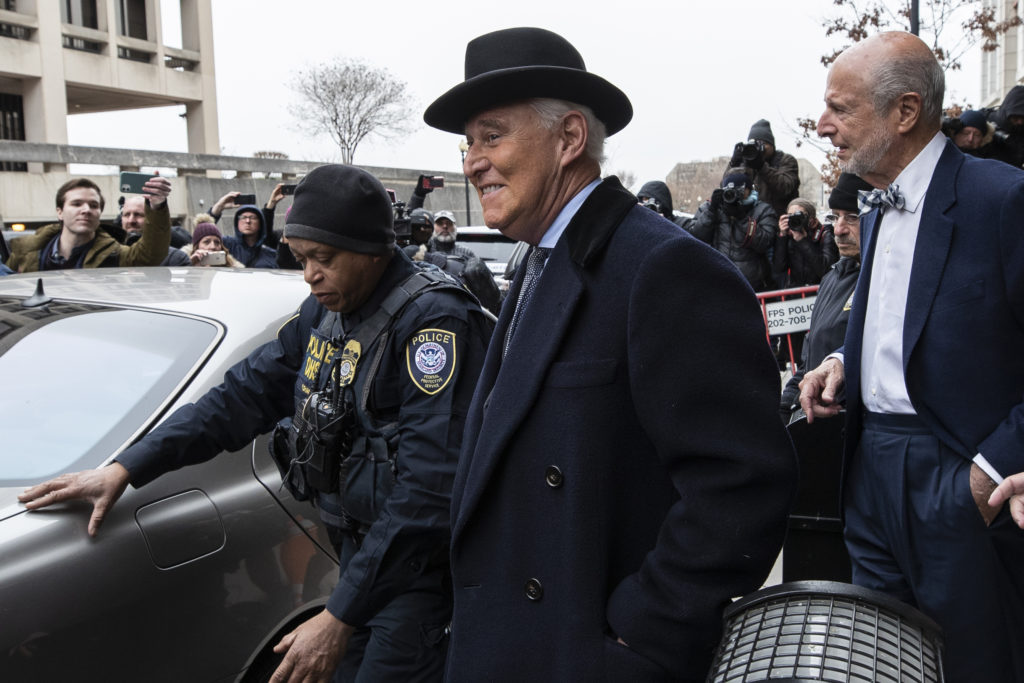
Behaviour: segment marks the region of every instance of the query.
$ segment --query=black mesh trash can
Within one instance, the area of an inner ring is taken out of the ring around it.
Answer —
[[[723,633],[707,683],[732,683],[758,681],[829,681],[841,683],[942,683],[944,679],[941,660],[943,647],[940,626],[917,610],[882,593],[842,583],[827,581],[807,581],[782,584],[753,593],[732,604],[725,612]]]

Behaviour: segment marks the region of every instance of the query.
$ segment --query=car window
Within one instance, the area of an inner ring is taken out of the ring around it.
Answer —
[[[174,392],[216,341],[220,330],[212,323],[187,317],[144,311],[81,307],[61,315],[20,314],[12,309],[0,310],[8,327],[0,337],[0,466],[0,487],[28,484],[69,471],[95,467],[136,434]]]

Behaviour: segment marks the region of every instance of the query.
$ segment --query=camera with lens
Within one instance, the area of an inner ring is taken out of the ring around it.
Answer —
[[[731,183],[729,185],[722,189],[722,201],[726,204],[740,204],[745,198],[745,186],[734,187]]]
[[[734,152],[734,158],[739,157],[746,165],[759,160],[764,156],[765,146],[763,141],[751,139],[745,142],[740,142],[736,144]]]
[[[652,210],[660,214],[661,212],[661,206],[659,201],[652,197],[641,197],[639,200],[639,204]]]
[[[801,211],[796,211],[788,215],[788,226],[791,231],[801,233],[805,233],[809,225],[809,218],[807,214]]]
[[[404,202],[395,200],[392,196],[392,204],[394,219],[394,228],[396,236],[396,241],[401,245],[408,244],[411,239],[411,222],[409,213]]]

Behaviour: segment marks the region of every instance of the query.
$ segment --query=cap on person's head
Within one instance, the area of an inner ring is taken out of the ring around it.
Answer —
[[[872,191],[874,187],[856,175],[844,172],[839,177],[835,187],[831,192],[828,199],[828,208],[858,213],[858,196],[860,191]]]
[[[770,122],[765,119],[759,119],[751,128],[748,135],[748,140],[759,140],[771,145],[774,147],[775,143],[774,137],[771,128]]]
[[[411,211],[409,215],[411,225],[424,225],[433,226],[434,218],[430,212],[422,208],[418,208]]]
[[[633,111],[630,101],[621,90],[604,79],[587,71],[582,56],[564,37],[545,29],[523,27],[500,30],[477,37],[467,44],[465,59],[465,80],[435,100],[424,112],[424,120],[429,126],[462,135],[466,123],[472,116],[489,108],[534,98],[554,98],[590,107],[611,136],[622,129],[631,121]]]
[[[434,217],[434,221],[435,223],[441,219],[445,218],[449,220],[454,224],[456,223],[454,213],[448,210],[443,210],[436,213]]]
[[[984,133],[988,133],[988,123],[986,117],[980,111],[968,110],[961,113],[959,118],[964,127],[972,127]]]
[[[382,255],[391,251],[395,245],[394,219],[391,201],[383,185],[375,177],[363,170],[352,166],[332,164],[317,167],[303,178],[296,187],[291,210],[285,226],[285,238],[306,239],[356,253]]]
[[[721,187],[725,188],[731,184],[735,188],[742,187],[751,188],[753,185],[751,175],[742,169],[731,169],[726,173],[721,182]]]
[[[215,224],[207,222],[200,222],[195,227],[192,234],[192,247],[196,249],[204,237],[211,236],[215,236],[222,240],[223,240],[223,236]]]

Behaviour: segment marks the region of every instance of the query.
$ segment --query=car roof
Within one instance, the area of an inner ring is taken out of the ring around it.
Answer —
[[[143,308],[206,317],[219,321],[230,329],[234,325],[245,327],[254,324],[262,324],[296,310],[310,292],[299,271],[252,269],[188,267],[177,268],[154,267],[150,268],[114,268],[57,270],[0,277],[0,296],[29,297],[41,279],[44,295],[56,299]],[[253,316],[253,305],[259,305],[261,315]]]

